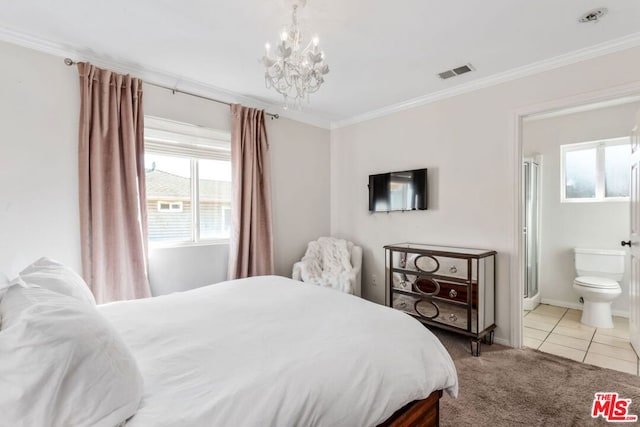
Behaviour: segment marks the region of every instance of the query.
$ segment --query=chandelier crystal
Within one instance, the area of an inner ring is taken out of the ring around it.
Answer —
[[[329,68],[324,59],[324,53],[319,46],[319,38],[315,35],[305,46],[303,37],[298,25],[297,13],[299,4],[293,5],[291,25],[283,29],[280,35],[280,40],[273,52],[268,42],[265,47],[266,51],[261,61],[266,68],[265,77],[265,84],[268,89],[273,88],[284,97],[285,107],[287,109],[291,101],[299,108],[303,107],[302,102],[305,98],[309,103],[309,95],[318,91],[324,80],[324,76],[329,73]],[[304,0],[300,4],[304,6]]]

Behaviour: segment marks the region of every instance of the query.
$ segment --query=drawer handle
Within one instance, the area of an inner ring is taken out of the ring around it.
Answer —
[[[408,304],[404,301],[401,301],[399,304],[399,305],[401,308],[405,308],[407,305]]]
[[[449,320],[453,322],[456,322],[457,320],[457,316],[454,314],[450,314],[449,316]]]
[[[455,266],[451,266],[449,269],[449,272],[453,274],[457,273],[458,270],[457,269]]]
[[[455,289],[451,289],[449,292],[449,297],[451,298],[455,298],[458,294],[456,290]]]

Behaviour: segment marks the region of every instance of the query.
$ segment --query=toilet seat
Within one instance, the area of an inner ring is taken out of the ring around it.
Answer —
[[[577,285],[589,288],[606,289],[619,289],[620,287],[619,283],[614,280],[608,278],[600,277],[585,276],[581,276],[576,278],[574,282]]]

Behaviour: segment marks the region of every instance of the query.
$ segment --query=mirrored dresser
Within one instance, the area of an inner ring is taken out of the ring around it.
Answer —
[[[424,324],[462,334],[471,338],[471,353],[475,356],[480,355],[481,341],[492,345],[495,327],[495,251],[408,243],[385,245],[387,300],[387,305],[411,315]]]

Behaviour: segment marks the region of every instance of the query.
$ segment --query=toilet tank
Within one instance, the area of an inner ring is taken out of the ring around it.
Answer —
[[[578,276],[585,276],[606,277],[618,281],[622,280],[624,272],[626,252],[622,250],[586,249],[579,248],[574,249],[575,268]]]

